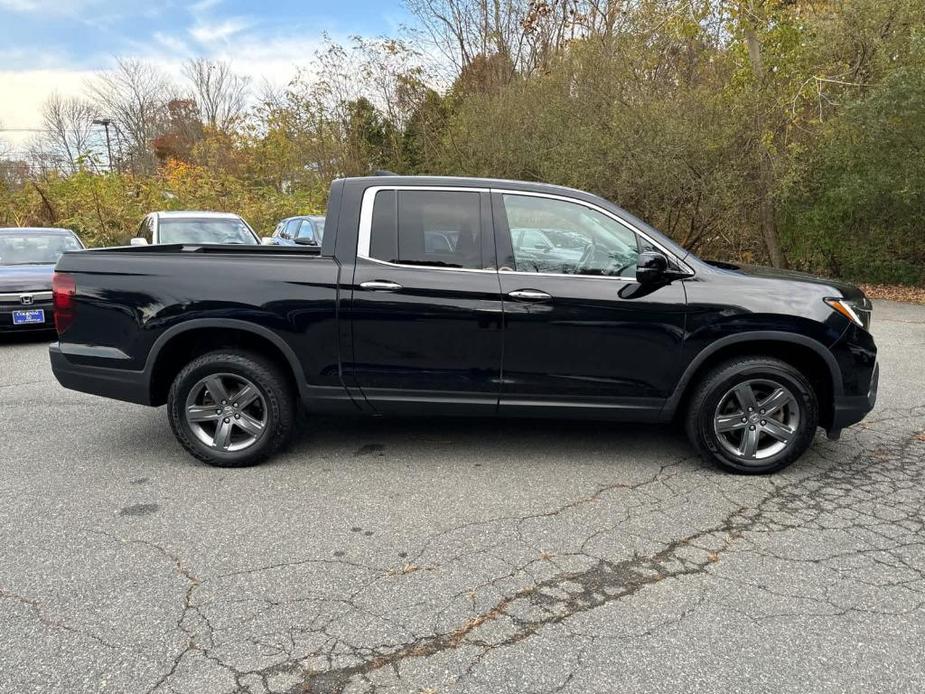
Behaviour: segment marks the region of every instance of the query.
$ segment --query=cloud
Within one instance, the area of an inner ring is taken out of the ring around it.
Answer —
[[[0,99],[0,122],[6,128],[41,128],[41,111],[43,103],[52,93],[57,92],[65,96],[77,96],[83,94],[85,82],[95,73],[90,71],[58,69],[37,69],[18,71],[0,71],[0,94],[14,94],[16,98],[8,98]],[[22,149],[28,141],[35,137],[38,133],[21,130],[13,132],[4,132],[3,137],[17,149]]]
[[[189,46],[179,37],[161,32],[155,32],[152,36],[153,40],[159,45],[174,54],[179,54],[186,55],[190,53]]]
[[[202,22],[189,29],[189,34],[197,41],[202,44],[207,44],[224,41],[237,34],[253,26],[252,22],[238,16],[237,18],[229,18],[214,22]]]

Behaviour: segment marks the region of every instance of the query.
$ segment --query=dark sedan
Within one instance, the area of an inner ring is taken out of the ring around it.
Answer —
[[[52,304],[52,277],[55,264],[63,253],[84,248],[78,237],[71,230],[54,228],[0,228],[0,332],[16,332],[32,330],[49,330],[54,328]]]

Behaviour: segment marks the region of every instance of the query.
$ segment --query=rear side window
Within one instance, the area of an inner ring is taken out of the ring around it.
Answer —
[[[477,192],[404,190],[400,191],[379,191],[374,202],[370,238],[370,256],[376,259],[400,264],[477,269],[483,268],[482,250],[482,231],[480,225],[480,198]]]

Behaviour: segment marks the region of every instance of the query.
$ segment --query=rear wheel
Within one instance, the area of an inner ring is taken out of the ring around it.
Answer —
[[[295,415],[295,400],[285,376],[275,364],[253,353],[235,350],[219,350],[199,356],[181,370],[173,382],[168,398],[168,415],[172,429],[179,442],[195,457],[210,465],[221,467],[242,467],[260,463],[289,442],[294,425]]]
[[[713,461],[730,470],[748,474],[771,473],[784,468],[800,457],[812,443],[818,423],[818,401],[812,386],[801,372],[785,362],[769,357],[747,357],[724,363],[709,372],[698,384],[691,398],[686,416],[686,429],[692,443],[705,459]]]

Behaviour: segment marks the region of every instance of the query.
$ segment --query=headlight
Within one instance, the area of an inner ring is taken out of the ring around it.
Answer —
[[[869,331],[871,320],[871,311],[872,307],[870,301],[865,298],[858,300],[850,300],[843,298],[827,298],[823,300],[832,308],[863,329]]]

